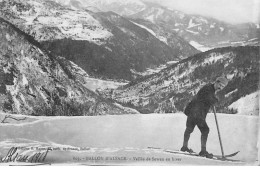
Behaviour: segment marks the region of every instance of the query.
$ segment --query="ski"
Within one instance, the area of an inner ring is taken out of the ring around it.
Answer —
[[[184,155],[195,156],[201,158],[205,158],[207,157],[202,157],[198,155],[200,154],[193,152],[194,153],[183,152],[179,150],[172,150],[159,148],[153,147],[148,147],[149,149],[160,150],[167,153],[177,154]],[[237,162],[243,162],[239,160],[229,159],[228,158],[228,157],[232,157],[238,154],[239,152],[239,151],[228,155],[225,155],[224,158],[220,155],[213,155],[213,158],[208,158],[206,159],[217,160],[222,161]]]
[[[225,157],[223,158],[232,157],[238,154],[240,151],[237,151],[237,152],[223,156]],[[217,157],[222,158],[222,155],[214,155]]]

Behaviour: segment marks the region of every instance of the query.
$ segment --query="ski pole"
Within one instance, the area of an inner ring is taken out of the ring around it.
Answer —
[[[219,127],[217,119],[215,106],[213,106],[213,110],[215,118],[217,128],[219,140],[221,149],[222,156],[223,160],[225,158],[224,154],[223,147],[221,139],[220,130],[219,132]]]

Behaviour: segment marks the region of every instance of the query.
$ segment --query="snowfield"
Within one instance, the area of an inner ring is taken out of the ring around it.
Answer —
[[[104,90],[107,89],[115,89],[119,87],[128,84],[126,83],[113,81],[111,80],[103,80],[87,77],[85,78],[86,82],[85,87],[95,92],[98,89]]]
[[[232,109],[230,108],[237,110],[239,115],[259,115],[259,91],[258,91],[251,94],[247,95],[246,96],[241,98],[235,102],[230,105],[229,108]]]
[[[193,41],[188,42],[191,44],[189,45],[191,45],[198,50],[202,51],[203,52],[207,51],[212,49],[212,48],[204,46],[205,45],[198,44],[200,43]]]
[[[218,114],[218,119],[225,153],[229,154],[240,150],[240,153],[231,159],[240,160],[244,162],[231,162],[219,161],[203,158],[166,153],[162,151],[148,149],[149,146],[154,147],[158,147],[173,150],[178,150],[182,147],[184,129],[185,131],[186,116],[179,113],[177,114],[123,115],[115,116],[77,117],[29,117],[24,121],[17,124],[9,123],[4,124],[0,123],[0,157],[3,158],[11,147],[30,147],[27,150],[21,149],[17,152],[23,153],[29,156],[34,152],[40,152],[35,148],[45,148],[49,147],[52,149],[44,162],[48,163],[61,164],[68,163],[94,165],[100,164],[121,165],[186,165],[255,165],[257,156],[257,142],[258,124],[259,120],[257,116],[231,115]],[[219,155],[221,154],[216,127],[213,114],[210,113],[206,119],[210,128],[210,132],[208,140],[208,151]],[[196,127],[190,139],[190,146],[195,152],[200,152],[200,132]],[[147,162],[140,159],[148,157],[153,158],[153,160]],[[121,157],[121,159],[114,159],[111,157]],[[165,161],[166,158],[171,158],[171,161]],[[1,120],[5,114],[0,114]],[[136,157],[142,157],[137,161]]]

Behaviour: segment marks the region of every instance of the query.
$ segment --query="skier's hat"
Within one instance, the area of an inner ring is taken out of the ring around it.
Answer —
[[[226,86],[228,84],[228,80],[224,77],[218,77],[215,82],[215,83],[219,83],[223,85],[224,86]]]

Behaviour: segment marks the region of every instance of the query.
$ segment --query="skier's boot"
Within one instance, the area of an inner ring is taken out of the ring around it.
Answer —
[[[195,152],[193,150],[188,148],[188,147],[183,146],[181,149],[182,152],[186,152],[193,153]]]
[[[199,153],[199,157],[200,156],[208,158],[213,158],[213,154],[209,153],[205,150],[203,150]]]

